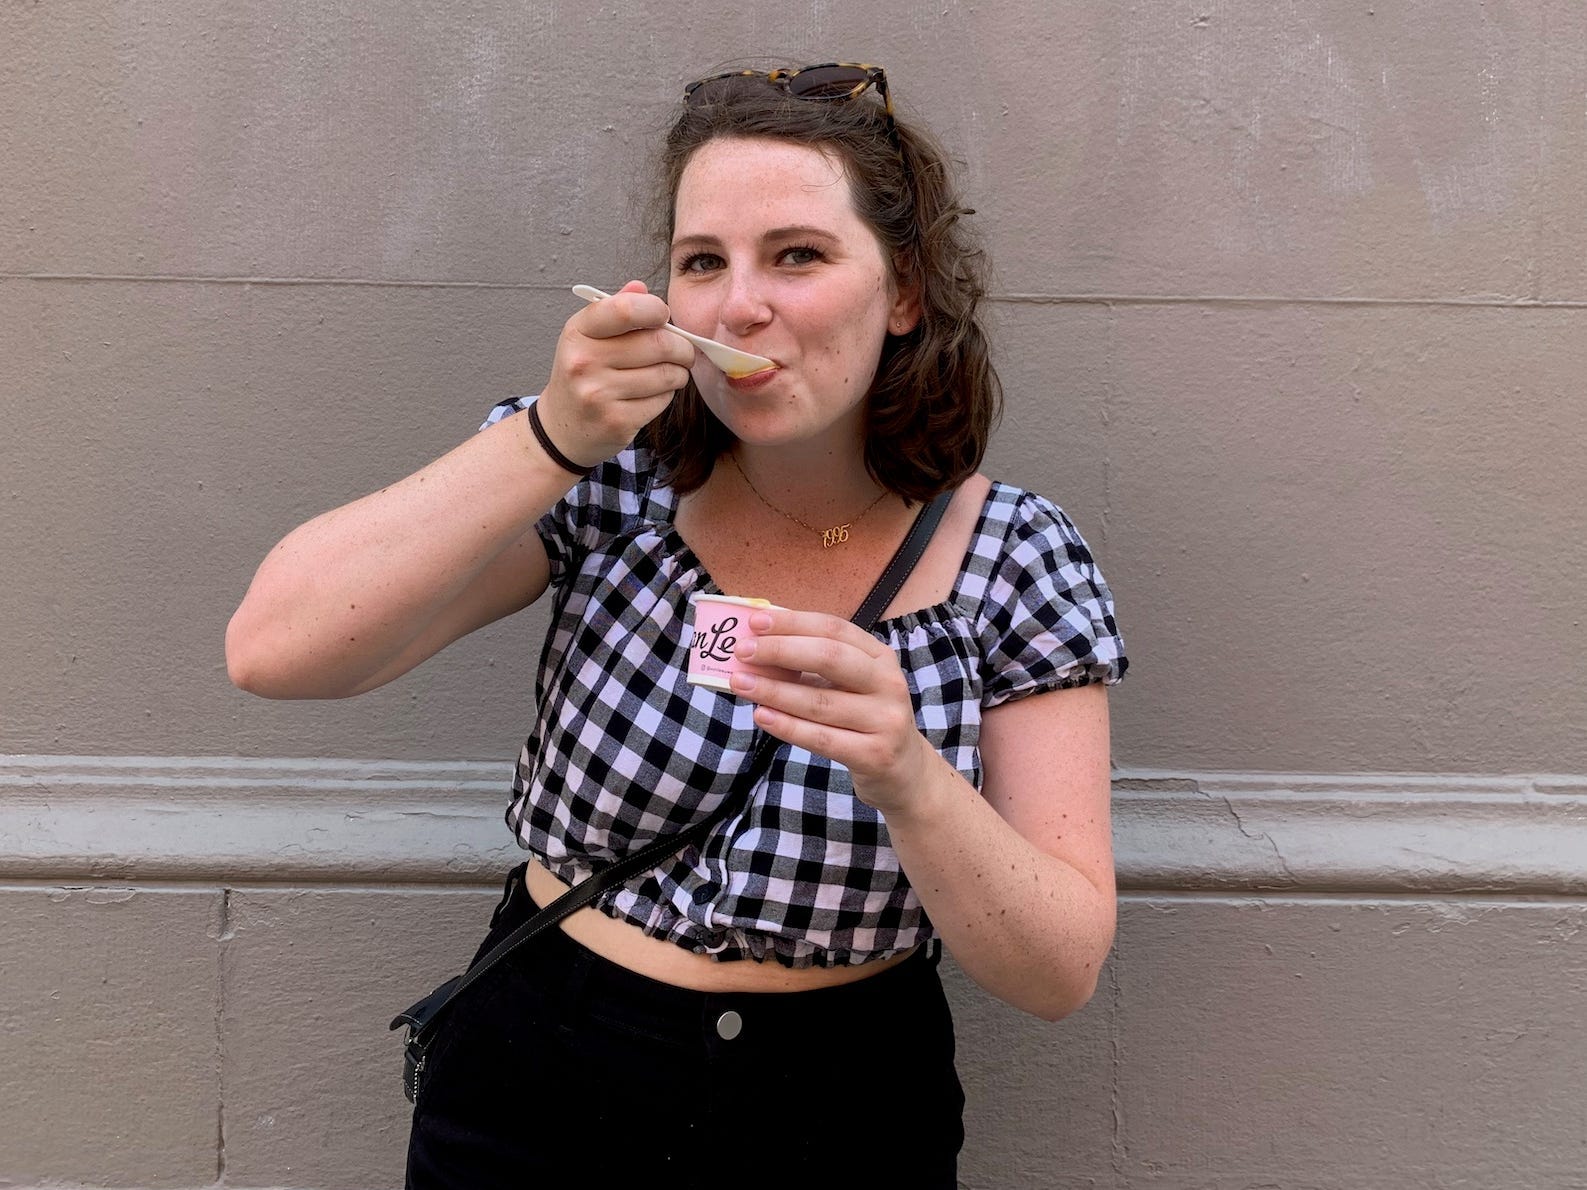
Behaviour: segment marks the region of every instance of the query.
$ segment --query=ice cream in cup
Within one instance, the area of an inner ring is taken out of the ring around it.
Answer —
[[[777,667],[756,665],[739,661],[736,654],[739,646],[756,635],[749,623],[749,616],[754,609],[769,609],[777,606],[764,599],[697,593],[689,597],[693,613],[693,633],[688,655],[688,683],[731,694],[729,679],[732,674],[740,671],[782,680],[795,681],[800,676],[797,672]]]

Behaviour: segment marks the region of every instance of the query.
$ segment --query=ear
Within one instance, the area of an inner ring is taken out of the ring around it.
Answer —
[[[912,278],[905,279],[901,273],[895,273],[900,279],[895,282],[893,300],[889,311],[888,332],[894,336],[908,334],[919,324],[923,309],[918,281]]]

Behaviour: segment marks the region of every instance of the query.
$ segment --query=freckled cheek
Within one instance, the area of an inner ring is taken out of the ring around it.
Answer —
[[[705,309],[696,303],[669,305],[669,320],[676,326],[693,333],[710,337],[715,328]]]

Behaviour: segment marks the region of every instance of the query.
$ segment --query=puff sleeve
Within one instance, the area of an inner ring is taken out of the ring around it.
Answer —
[[[1042,691],[1095,683],[1117,684],[1129,666],[1115,619],[1113,597],[1082,535],[1060,508],[1040,496],[1023,492],[1010,508],[999,559],[988,579],[977,625],[982,657],[982,706],[990,707]]]

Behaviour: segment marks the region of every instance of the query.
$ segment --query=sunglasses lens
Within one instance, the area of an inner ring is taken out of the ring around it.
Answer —
[[[789,80],[789,91],[799,98],[816,100],[845,98],[855,93],[857,89],[869,81],[868,71],[857,67],[843,66],[822,66],[800,71]]]
[[[764,90],[767,84],[764,75],[739,75],[735,74],[703,80],[687,93],[686,101],[689,106],[697,106],[726,101],[745,92]]]

